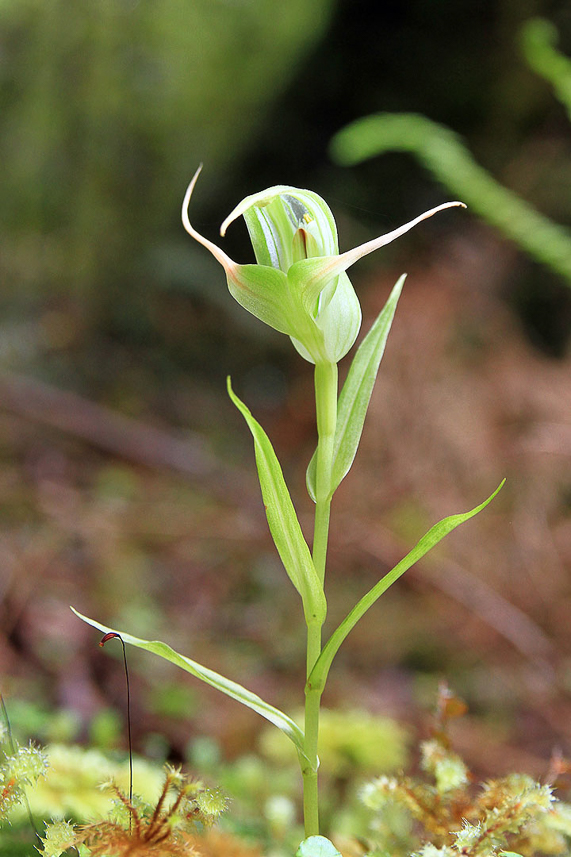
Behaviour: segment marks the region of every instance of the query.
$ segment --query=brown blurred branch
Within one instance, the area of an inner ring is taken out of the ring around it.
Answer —
[[[437,562],[429,564],[427,573],[420,573],[414,566],[409,573],[417,584],[435,587],[477,616],[496,632],[511,643],[526,659],[545,670],[554,653],[554,645],[543,631],[528,615],[508,601],[487,583],[453,561],[440,558]],[[383,562],[390,569],[407,551],[389,531],[378,527],[375,534],[368,533],[359,544],[372,557]],[[427,566],[425,559],[419,563],[420,568]],[[550,667],[546,672],[551,673]]]
[[[166,468],[182,475],[233,502],[244,506],[256,493],[247,489],[245,473],[221,464],[206,448],[200,437],[181,438],[170,432],[138,422],[77,395],[22,376],[4,374],[0,379],[0,407],[28,419],[73,435],[101,449],[135,463],[154,468]],[[421,576],[411,571],[413,579],[437,588],[468,609],[507,640],[531,662],[545,666],[553,654],[553,644],[536,623],[521,610],[510,603],[484,581],[449,560],[442,560],[431,566],[429,574]],[[389,567],[397,562],[405,550],[389,531],[377,529],[374,537],[369,531],[358,541],[360,548]]]
[[[571,425],[567,423],[557,422],[537,421],[532,430],[520,443],[520,447],[523,452],[534,453],[547,453],[566,456],[571,456]]]
[[[156,428],[120,414],[69,391],[63,391],[39,381],[13,374],[2,374],[0,378],[0,407],[30,421],[37,422],[75,436],[98,448],[127,460],[147,467],[172,470],[217,493],[222,493],[227,499],[236,501],[242,497],[241,485],[245,478],[243,473],[220,463],[206,447],[202,439],[196,435],[180,437],[172,432]]]

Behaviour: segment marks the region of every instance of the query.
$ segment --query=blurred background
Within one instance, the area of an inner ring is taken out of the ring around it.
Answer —
[[[556,224],[571,249],[570,120],[554,86],[531,68],[522,49],[521,28],[536,15],[556,25],[561,53],[571,55],[571,5],[543,0],[385,0],[161,0],[4,0],[0,5],[0,156],[4,178],[0,204],[0,659],[3,693],[21,730],[42,740],[79,740],[106,747],[124,747],[124,693],[119,652],[98,649],[98,635],[74,618],[67,605],[148,639],[161,639],[292,712],[302,703],[304,648],[299,602],[274,553],[265,522],[247,429],[225,394],[225,376],[269,431],[308,534],[313,507],[304,490],[305,468],[315,445],[311,370],[286,340],[247,315],[229,296],[221,268],[181,229],[180,206],[188,179],[204,163],[190,211],[196,228],[215,241],[223,219],[243,196],[277,183],[308,187],[326,198],[336,216],[342,250],[387,231],[453,196],[410,154],[391,152],[348,168],[333,161],[328,144],[343,125],[374,112],[419,113],[457,133],[480,167]],[[330,628],[439,518],[474,507],[507,476],[501,496],[388,592],[346,641],[331,675],[324,705],[391,716],[421,730],[442,676],[468,701],[470,713],[457,728],[457,746],[483,776],[514,768],[541,776],[555,747],[571,753],[571,472],[570,281],[511,242],[472,211],[452,209],[352,269],[367,329],[401,272],[409,275],[391,334],[356,464],[335,498],[329,573]],[[260,724],[254,715],[150,657],[131,652],[135,749],[154,759],[207,761],[213,751],[230,760],[256,750]],[[223,244],[238,261],[252,261],[245,227],[236,223]]]

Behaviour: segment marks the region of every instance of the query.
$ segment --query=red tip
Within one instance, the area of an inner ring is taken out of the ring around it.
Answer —
[[[120,636],[118,633],[112,632],[108,632],[110,633],[105,634],[99,643],[99,646],[102,647],[111,639],[115,638],[119,638],[120,640]]]

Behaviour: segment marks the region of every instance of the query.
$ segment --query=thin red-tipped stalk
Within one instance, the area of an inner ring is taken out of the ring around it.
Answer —
[[[123,652],[124,669],[126,682],[127,714],[128,745],[129,761],[129,802],[132,803],[133,797],[133,760],[132,741],[131,718],[130,684],[125,644],[120,634],[113,632],[109,632],[103,636],[99,644],[102,648],[110,639],[116,638],[120,640],[122,646]]]

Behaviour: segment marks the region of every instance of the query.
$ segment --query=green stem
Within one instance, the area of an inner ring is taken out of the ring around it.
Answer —
[[[321,691],[306,690],[305,713],[305,753],[310,762],[302,769],[303,779],[303,802],[305,834],[306,838],[319,834],[319,810],[318,787],[318,758],[317,753]]]
[[[316,503],[313,548],[313,559],[320,581],[324,581],[328,538],[331,497],[331,477],[333,462],[335,431],[337,419],[337,392],[338,378],[337,365],[333,363],[321,363],[315,365],[315,386],[318,439],[316,467]]]
[[[337,412],[337,365],[333,363],[320,363],[315,366],[315,386],[318,439],[316,470],[316,503],[313,546],[313,561],[320,580],[324,582],[329,529],[331,494],[331,480]],[[306,689],[305,714],[305,732],[304,750],[309,763],[303,770],[304,811],[305,837],[319,834],[318,796],[318,740],[320,703],[322,690],[312,688],[308,685]],[[307,676],[309,676],[321,652],[321,624],[312,624],[307,627]]]

